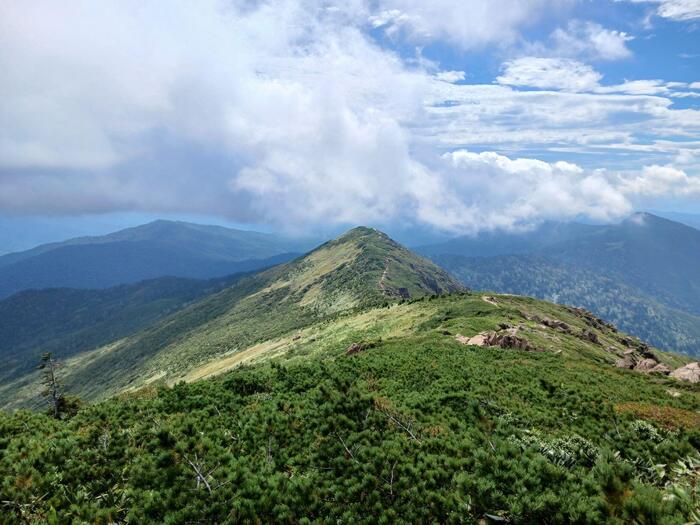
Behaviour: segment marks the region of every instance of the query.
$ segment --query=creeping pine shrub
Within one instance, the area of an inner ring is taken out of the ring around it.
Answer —
[[[510,441],[520,446],[524,449],[529,448],[533,448],[553,463],[559,466],[570,468],[577,465],[588,466],[594,466],[599,454],[598,450],[591,442],[580,436],[575,434],[563,437],[555,438],[547,438],[542,436],[537,432],[527,432],[521,436],[511,436]]]
[[[653,442],[658,443],[664,440],[664,436],[661,434],[657,428],[648,422],[643,420],[635,420],[632,424],[632,429],[638,434],[641,439]]]
[[[686,508],[693,523],[700,523],[700,495],[698,492],[700,481],[700,456],[697,452],[678,461],[671,469],[666,486],[666,498],[670,500],[675,500],[679,502]]]

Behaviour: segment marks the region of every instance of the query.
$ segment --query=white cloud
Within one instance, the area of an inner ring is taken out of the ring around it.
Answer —
[[[426,223],[455,230],[510,226],[519,222],[578,213],[610,218],[629,211],[636,187],[661,185],[647,173],[644,184],[568,163],[539,161],[536,151],[574,151],[610,165],[617,159],[649,166],[683,163],[684,174],[696,171],[700,110],[673,108],[670,98],[681,86],[661,81],[630,81],[615,87],[601,85],[601,75],[585,63],[562,57],[524,57],[507,62],[497,84],[469,85],[463,71],[440,71],[436,65],[404,59],[367,35],[368,20],[395,37],[417,42],[440,38],[464,48],[516,40],[519,31],[552,3],[506,1],[498,11],[485,2],[354,1],[342,4],[321,0],[278,0],[232,4],[205,0],[196,7],[183,0],[163,6],[131,0],[61,4],[38,0],[4,5],[0,33],[0,210],[21,213],[76,213],[122,210],[219,214],[237,220],[300,226],[418,218]],[[622,51],[592,37],[599,32],[623,40],[622,34],[587,26],[569,32],[587,41],[587,52],[611,58]],[[678,190],[680,182],[665,186],[665,194],[694,197],[694,192]],[[463,148],[494,150],[487,154],[474,154]]]
[[[615,0],[618,1],[630,1],[634,3],[638,3],[659,4],[655,12],[658,16],[676,21],[687,21],[700,19],[700,0]]]
[[[486,2],[482,0],[435,0],[428,2],[421,0],[378,0],[376,12],[370,14],[370,20],[374,27],[383,29],[391,36],[404,36],[411,40],[419,42],[437,40],[447,41],[463,49],[471,49],[489,44],[505,45],[517,40],[521,28],[531,24],[544,14],[550,14],[554,11],[566,9],[575,2],[568,0],[500,0],[496,2]]]
[[[661,196],[700,196],[700,177],[690,177],[683,171],[671,166],[650,165],[645,167],[637,173],[618,176],[618,184],[621,192],[630,195],[635,195],[656,197]]]
[[[663,0],[658,9],[658,14],[663,17],[679,21],[683,21],[700,19],[700,2],[697,0]]]
[[[632,54],[626,43],[634,38],[624,32],[605,28],[599,24],[591,22],[573,21],[568,24],[566,29],[559,28],[552,33],[551,37],[552,43],[551,52],[559,56],[578,57],[584,57],[592,59],[611,60],[629,58]]]
[[[445,82],[454,83],[465,80],[466,76],[465,72],[461,71],[441,71],[436,74],[435,77],[437,79]]]
[[[636,197],[667,195],[691,196],[700,194],[700,179],[690,177],[682,171],[669,166],[647,166],[637,173],[617,173],[604,170],[585,170],[577,165],[563,161],[547,162],[531,158],[512,158],[489,151],[477,153],[466,150],[458,150],[444,155],[443,160],[448,166],[435,176],[435,188],[428,199],[418,199],[418,211],[427,221],[438,224],[443,228],[469,232],[481,229],[507,229],[545,219],[568,219],[583,215],[600,220],[610,220],[628,215],[634,208]]]
[[[524,86],[545,89],[559,89],[567,91],[586,91],[597,87],[602,75],[589,66],[578,61],[569,59],[533,57],[524,57],[505,62],[502,73],[497,79],[498,83],[513,86]]]

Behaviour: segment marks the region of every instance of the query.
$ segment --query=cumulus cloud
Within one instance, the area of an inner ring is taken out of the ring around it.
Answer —
[[[618,176],[618,185],[621,192],[631,195],[649,196],[653,197],[666,195],[685,196],[700,195],[700,177],[690,177],[683,171],[671,166],[650,165],[645,167],[637,173]]]
[[[497,78],[497,83],[514,86],[523,86],[546,89],[559,89],[567,91],[581,91],[590,90],[596,87],[603,76],[588,65],[572,59],[531,57],[524,57],[506,62],[503,66],[502,74]]]
[[[133,0],[60,3],[36,0],[3,4],[0,31],[0,210],[21,213],[79,213],[121,210],[215,214],[239,221],[306,227],[321,223],[354,223],[417,219],[437,227],[458,231],[510,226],[519,222],[576,213],[601,218],[627,213],[644,185],[665,188],[664,194],[695,198],[693,176],[662,186],[657,176],[640,170],[644,182],[563,162],[548,163],[525,151],[582,151],[611,163],[615,156],[653,167],[682,162],[686,174],[695,168],[700,112],[692,108],[674,109],[668,97],[680,87],[658,81],[631,81],[607,92],[597,71],[580,61],[559,57],[524,57],[506,62],[497,84],[467,84],[468,74],[408,59],[373,38],[367,27],[411,44],[440,39],[465,49],[515,40],[520,29],[558,2],[505,0],[495,11],[491,2],[424,2],[401,0],[334,2],[329,0],[233,2],[202,0],[195,9],[183,0],[158,5]],[[611,44],[596,44],[595,33],[625,40],[596,26],[576,26],[567,31],[602,56],[623,52]]]
[[[606,28],[596,23],[575,20],[570,22],[566,28],[558,28],[551,35],[552,44],[550,48],[552,53],[564,56],[577,57],[585,57],[591,59],[616,60],[630,57],[632,54],[626,43],[634,38],[624,32]]]
[[[404,37],[417,42],[436,40],[445,40],[464,49],[469,49],[495,43],[501,45],[510,43],[517,39],[521,28],[534,22],[544,13],[564,9],[573,4],[572,0],[501,0],[486,2],[482,0],[435,0],[428,2],[421,0],[378,0],[376,12],[370,15],[370,20],[375,28],[381,28],[391,36]]]
[[[544,219],[563,219],[584,216],[605,221],[622,217],[633,211],[636,197],[667,195],[691,196],[700,194],[700,178],[691,176],[671,166],[647,166],[638,172],[612,172],[604,169],[586,170],[579,166],[565,161],[548,162],[531,158],[512,158],[489,151],[478,153],[466,150],[457,150],[442,156],[446,167],[433,176],[435,188],[428,199],[417,198],[418,213],[428,221],[447,229],[466,231],[488,228],[506,229]]]
[[[688,21],[700,19],[700,1],[696,0],[616,0],[619,1],[629,1],[636,3],[658,4],[656,10],[656,14],[661,17],[676,21]]]

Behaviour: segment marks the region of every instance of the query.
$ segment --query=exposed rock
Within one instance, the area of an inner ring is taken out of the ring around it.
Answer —
[[[570,311],[576,315],[581,318],[590,326],[597,329],[602,330],[609,330],[613,332],[617,332],[617,328],[612,324],[605,321],[599,318],[594,315],[589,311],[583,308],[569,308],[569,312]]]
[[[360,352],[364,349],[363,345],[359,343],[353,343],[346,349],[345,354],[349,356],[354,355]]]
[[[629,354],[625,353],[626,354],[622,359],[618,360],[615,364],[616,367],[626,369],[632,369],[637,365],[637,360],[633,354]]]
[[[570,333],[571,329],[569,325],[564,322],[559,320],[543,319],[541,322],[544,326],[555,329],[561,331],[565,333]]]
[[[600,341],[597,334],[594,332],[590,330],[583,330],[580,335],[580,338],[591,342],[595,344],[600,344]]]
[[[656,356],[655,355],[649,346],[645,343],[640,343],[638,347],[638,350],[640,354],[644,357],[649,358],[656,360],[657,360]]]
[[[696,362],[692,362],[671,372],[670,376],[680,380],[687,381],[693,383],[700,382],[700,363]]]
[[[459,342],[466,345],[481,346],[487,346],[489,345],[488,341],[495,335],[495,332],[483,332],[469,338],[460,334],[455,335],[455,339]]]
[[[671,370],[668,366],[662,363],[659,363],[653,368],[648,372],[652,373],[656,373],[666,375],[670,374]]]
[[[645,358],[640,361],[634,366],[634,370],[646,373],[650,372],[653,369],[659,364],[655,359]]]
[[[500,347],[506,349],[515,349],[529,351],[535,351],[536,349],[530,342],[523,338],[516,336],[517,328],[510,328],[504,333],[499,333],[491,331],[482,332],[470,338],[458,334],[455,338],[458,342],[467,345]]]
[[[515,349],[527,351],[532,351],[537,350],[526,339],[509,334],[500,335],[496,333],[496,337],[490,341],[490,346],[499,346],[505,349]]]
[[[492,296],[482,296],[482,300],[486,302],[495,306],[499,306],[498,305],[497,299]]]

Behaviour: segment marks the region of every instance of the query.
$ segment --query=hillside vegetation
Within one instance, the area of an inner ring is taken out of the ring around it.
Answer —
[[[527,298],[462,292],[358,308],[287,332],[261,345],[244,360],[196,372],[188,379],[217,375],[207,380],[147,387],[85,408],[69,421],[29,412],[0,415],[0,494],[6,522],[236,523],[241,522],[312,523],[440,522],[451,523],[685,523],[698,519],[700,507],[694,488],[700,474],[700,392],[697,386],[663,376],[616,368],[615,363],[628,349],[648,353],[644,346],[585,312]],[[486,331],[511,334],[530,345],[525,349],[467,345],[464,341]],[[655,358],[673,368],[686,362],[683,358],[656,352]],[[228,365],[237,369],[220,374]]]
[[[5,383],[33,370],[44,352],[51,352],[60,356],[64,359],[122,338],[146,327],[199,299],[231,285],[244,275],[236,275],[210,280],[197,280],[168,277],[105,289],[93,290],[70,289],[66,288],[24,291],[0,301],[0,358],[4,365],[0,371],[0,383]]]
[[[522,254],[513,256],[479,257],[470,258],[446,255],[434,257],[436,262],[449,269],[463,282],[482,290],[494,290],[540,298],[554,302],[585,307],[606,319],[611,320],[622,329],[639,337],[657,347],[696,356],[700,355],[700,317],[662,304],[658,299],[618,279],[602,275],[597,271],[555,261],[543,256]]]
[[[534,231],[520,234],[485,234],[476,238],[464,238],[424,249],[439,264],[456,276],[469,288],[528,295],[567,304],[583,306],[618,325],[623,329],[661,348],[700,356],[700,231],[693,228],[648,214],[637,214],[619,224],[602,226],[546,224]]]
[[[445,293],[462,289],[459,283],[432,263],[413,254],[378,231],[367,228],[356,228],[339,238],[324,244],[306,256],[240,280],[236,284],[191,305],[139,332],[96,349],[79,353],[65,360],[64,381],[69,390],[87,399],[100,399],[128,388],[133,389],[155,381],[174,382],[194,369],[222,357],[231,357],[253,345],[322,320],[401,297],[420,297],[428,294]],[[34,373],[0,386],[0,401],[7,408],[36,404],[39,387]]]

